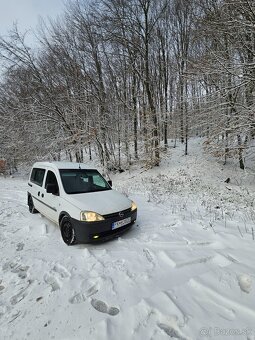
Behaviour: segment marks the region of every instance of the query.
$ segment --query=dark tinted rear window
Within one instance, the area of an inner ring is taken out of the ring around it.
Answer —
[[[42,186],[45,172],[45,169],[37,168],[33,168],[30,179],[30,181],[40,186]]]

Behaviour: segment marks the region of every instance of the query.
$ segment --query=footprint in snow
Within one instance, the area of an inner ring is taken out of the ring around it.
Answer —
[[[91,287],[84,293],[79,292],[81,293],[76,294],[68,300],[72,304],[78,304],[83,302],[86,301],[87,298],[97,293],[98,292],[97,285],[95,285]]]
[[[147,249],[143,249],[143,252],[146,257],[146,258],[148,261],[149,262],[153,264],[154,264],[153,256],[152,256],[151,252]]]
[[[24,247],[24,243],[18,243],[16,247],[16,251],[22,251]]]
[[[10,301],[12,305],[14,305],[18,303],[24,299],[27,295],[27,293],[26,292],[22,292],[20,293],[19,293],[16,295],[12,297],[11,297]]]
[[[114,316],[118,314],[119,313],[119,309],[116,307],[110,307],[104,302],[100,300],[94,299],[91,300],[91,305],[98,311],[102,313],[106,313],[112,316]]]
[[[75,295],[69,299],[69,302],[72,304],[79,304],[85,301],[86,299],[86,298],[85,294],[81,293],[79,293]]]
[[[52,275],[51,275],[48,273],[47,272],[44,276],[44,281],[51,286],[52,290],[52,292],[57,290],[61,288],[61,285],[57,278]]]
[[[0,303],[0,319],[5,315],[6,315],[8,309],[6,305],[1,305]]]
[[[97,285],[96,283],[95,285],[94,285],[87,290],[86,292],[86,296],[89,297],[97,293],[98,292]]]
[[[44,281],[52,287],[52,291],[55,291],[61,288],[62,287],[63,279],[71,278],[70,277],[71,275],[69,271],[63,266],[58,263],[56,263],[51,271],[47,273],[45,273],[44,277]]]
[[[69,278],[71,275],[69,271],[63,266],[57,263],[54,267],[53,270],[54,271],[59,274],[62,278]]]
[[[11,297],[10,300],[11,305],[15,305],[21,301],[27,296],[29,292],[29,288],[30,286],[33,282],[32,280],[28,280],[27,286],[22,288],[19,292],[19,293]]]
[[[9,271],[18,275],[19,278],[24,279],[27,277],[27,272],[29,268],[29,266],[25,266],[18,263],[10,262],[6,262],[2,267],[4,272],[5,271]]]
[[[180,334],[177,330],[170,326],[163,323],[159,323],[158,326],[161,329],[171,338],[177,339],[180,340],[188,340]]]

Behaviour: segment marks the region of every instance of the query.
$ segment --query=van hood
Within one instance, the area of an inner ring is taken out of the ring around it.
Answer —
[[[69,194],[67,200],[75,206],[82,211],[92,211],[97,213],[101,215],[105,215],[121,211],[127,209],[131,207],[131,200],[124,195],[114,190],[107,190],[103,191],[93,192],[88,193],[74,194]]]

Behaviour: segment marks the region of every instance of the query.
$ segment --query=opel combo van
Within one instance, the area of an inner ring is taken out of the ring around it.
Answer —
[[[27,203],[31,213],[39,212],[46,217],[59,225],[63,240],[68,246],[77,243],[85,243],[104,240],[118,236],[130,228],[135,221],[137,216],[137,205],[124,195],[112,189],[111,185],[111,181],[107,182],[97,170],[93,168],[88,168],[85,164],[68,162],[38,162],[33,165],[30,175],[28,184]]]

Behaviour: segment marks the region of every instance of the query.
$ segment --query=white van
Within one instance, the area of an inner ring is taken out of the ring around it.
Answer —
[[[95,168],[88,168],[85,164],[68,162],[38,162],[34,164],[30,174],[28,185],[28,206],[31,213],[39,212],[46,217],[60,226],[63,241],[68,245],[106,240],[118,236],[130,228],[135,221],[137,216],[137,207],[135,203],[122,194],[116,191],[111,188],[111,181],[107,182]]]

